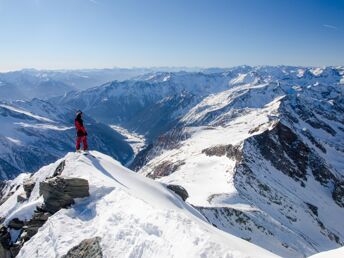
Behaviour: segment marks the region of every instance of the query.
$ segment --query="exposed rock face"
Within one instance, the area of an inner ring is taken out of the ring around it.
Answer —
[[[6,227],[2,225],[0,229],[0,240],[1,244],[0,249],[0,257],[11,258],[16,256],[24,244],[33,237],[53,213],[74,203],[74,198],[81,198],[89,196],[89,186],[87,180],[79,178],[72,178],[57,176],[46,180],[40,183],[40,194],[43,195],[44,200],[44,204],[42,208],[37,207],[32,217],[29,221],[22,221],[17,218],[15,218],[9,222],[8,227],[17,230],[21,230],[18,239],[11,239]],[[24,189],[28,198],[35,184],[29,181],[24,181]],[[62,162],[56,170],[58,173],[62,172],[64,165]],[[28,199],[24,196],[19,195],[21,200],[25,201]],[[86,257],[100,257],[102,256],[84,256]],[[83,256],[77,256],[80,257],[85,257]]]
[[[318,216],[318,207],[309,203],[306,203],[306,204],[314,215],[317,216]]]
[[[298,114],[301,119],[310,125],[314,128],[319,129],[321,129],[326,132],[334,136],[336,135],[336,131],[330,126],[324,122],[318,119],[308,108],[301,104],[299,99],[296,100],[297,103],[294,108],[295,108],[295,112]]]
[[[175,174],[165,179],[159,177],[159,181],[185,185],[207,189],[207,182],[217,184],[228,183],[228,188],[216,189],[204,195],[210,205],[200,210],[210,222],[225,231],[249,240],[258,245],[265,241],[264,248],[275,248],[282,257],[304,257],[325,249],[329,246],[338,247],[344,243],[343,225],[337,222],[342,216],[344,205],[343,160],[344,118],[343,86],[336,75],[327,81],[323,80],[326,70],[320,75],[316,75],[309,71],[302,75],[268,72],[269,76],[277,76],[278,80],[266,80],[266,75],[262,75],[263,84],[242,82],[242,86],[235,86],[224,92],[207,97],[183,117],[181,124],[185,126],[184,131],[191,133],[190,139],[180,141],[178,150],[160,151],[154,146],[150,152],[159,154],[155,156],[147,156],[146,165],[139,171],[146,176],[158,168],[159,170],[179,161],[186,162]],[[205,205],[191,197],[188,201],[195,205]],[[237,203],[244,204],[245,209],[235,207]],[[327,199],[332,192],[333,201]],[[217,181],[215,175],[223,176]],[[190,197],[198,192],[190,192]],[[232,159],[227,162],[224,156]],[[343,69],[340,77],[344,75]]]
[[[20,193],[17,197],[17,202],[20,203],[27,201],[27,199],[25,195],[24,194],[23,192],[21,195]]]
[[[332,196],[334,200],[340,207],[344,207],[344,182],[339,182],[335,185],[334,190]]]
[[[2,225],[0,225],[0,257],[3,258],[11,258],[10,245],[11,238],[9,233],[6,227]]]
[[[61,257],[64,258],[102,258],[103,256],[100,244],[101,237],[94,237],[96,238],[86,239],[84,240],[79,244],[68,251],[68,253]]]
[[[34,187],[35,186],[35,182],[29,179],[27,181],[26,179],[23,183],[23,187],[26,194],[26,198],[29,198]]]
[[[8,227],[17,230],[21,229],[24,225],[24,222],[18,219],[19,218],[15,218],[9,222]]]
[[[154,171],[148,174],[147,173],[147,177],[153,178],[153,179],[165,176],[167,176],[173,173],[181,166],[185,164],[183,161],[174,162],[166,161],[164,162],[163,162],[156,167],[155,166]]]
[[[2,181],[0,181],[0,201],[2,199],[3,195],[3,191],[6,185],[6,182]]]
[[[16,257],[24,243],[26,242],[33,236],[37,233],[39,228],[43,225],[52,214],[39,209],[36,209],[33,216],[29,221],[22,221],[17,218],[15,218],[8,223],[8,228],[20,231],[19,235],[17,239],[13,239],[12,240],[7,228],[3,225],[0,226],[0,257],[11,258]]]
[[[152,159],[163,151],[166,150],[179,148],[179,142],[186,139],[190,137],[190,134],[184,131],[183,128],[175,128],[167,133],[160,136],[153,144],[149,144],[145,149],[138,153],[134,160],[130,165],[129,168],[135,171],[137,171],[145,165]],[[154,175],[150,177],[155,178]],[[164,175],[165,176],[168,174]]]
[[[212,147],[202,150],[202,154],[203,153],[209,156],[222,156],[226,155],[229,158],[233,158],[238,161],[241,161],[242,157],[242,153],[240,149],[240,146],[234,146],[230,144],[226,145],[220,145]]]
[[[261,134],[254,136],[246,141],[249,143],[253,143],[256,148],[265,159],[271,162],[272,165],[280,171],[297,181],[301,181],[301,185],[304,186],[304,182],[307,181],[306,174],[307,176],[307,171],[311,171],[317,181],[324,185],[336,181],[334,174],[329,169],[324,160],[319,156],[310,148],[288,127],[281,122],[280,122],[271,130],[267,130]],[[250,157],[250,153],[246,153],[246,157]]]
[[[65,166],[65,161],[63,160],[55,169],[52,177],[49,177],[39,184],[40,191],[40,195],[43,195],[44,202],[42,207],[37,206],[31,219],[23,221],[17,218],[14,218],[8,222],[7,226],[0,224],[0,258],[11,258],[16,256],[24,244],[33,237],[49,218],[51,216],[60,209],[68,206],[74,203],[74,198],[81,198],[89,196],[89,185],[87,180],[79,178],[72,178],[61,176],[61,174]],[[17,202],[23,202],[29,199],[35,186],[35,182],[32,177],[25,179],[19,184],[7,185],[7,197],[11,196],[16,191],[20,189],[20,185],[22,184],[24,191],[19,194],[17,198]],[[8,229],[16,230],[18,234],[12,235],[12,240]],[[5,220],[0,220],[1,224]],[[13,237],[17,235],[15,240]]]
[[[56,213],[59,209],[67,207],[74,203],[74,198],[81,198],[89,196],[89,185],[87,180],[79,178],[71,178],[59,176],[52,178],[40,183],[40,194],[43,195],[44,201],[44,209],[51,213]]]
[[[167,188],[171,190],[183,199],[183,201],[187,201],[186,200],[189,196],[188,191],[187,193],[186,189],[179,185],[175,185],[171,184],[166,186],[168,187]]]
[[[38,232],[38,230],[48,219],[52,214],[39,209],[37,210],[35,210],[32,219],[25,223],[25,224],[23,227],[23,231],[20,237],[19,242],[23,244],[23,243],[27,241]]]
[[[18,195],[17,198],[17,202],[20,203],[27,201],[30,198],[31,194],[32,191],[35,185],[35,184],[34,180],[33,182],[30,178],[23,181],[23,188],[25,192]]]
[[[54,172],[53,177],[60,175],[61,175],[65,167],[65,160],[63,160],[57,167]]]
[[[297,136],[291,129],[281,123],[278,123],[275,128],[271,130],[272,131],[267,130],[261,134],[255,136],[250,139],[254,139],[256,147],[259,149],[263,157],[271,162],[273,166],[287,175],[297,180],[306,180],[306,176],[307,170],[309,149]],[[289,159],[285,158],[289,156]]]
[[[0,205],[1,205],[8,200],[20,186],[20,185],[15,184],[11,185],[10,186],[9,181],[0,181]]]
[[[130,165],[129,168],[135,171],[137,171],[146,164],[149,160],[149,156],[151,149],[152,151],[153,145],[154,144],[149,144],[142,150],[138,153],[133,161]]]

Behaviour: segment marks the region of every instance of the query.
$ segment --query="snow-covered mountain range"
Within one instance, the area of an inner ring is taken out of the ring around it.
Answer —
[[[300,257],[344,245],[344,224],[337,223],[344,214],[344,168],[343,164],[344,158],[344,109],[342,69],[326,68],[322,70],[284,68],[264,74],[259,68],[231,79],[231,86],[227,90],[209,95],[182,116],[177,126],[161,137],[143,156],[138,156],[134,168],[138,169],[140,173],[166,183],[181,184],[189,193],[189,202],[199,209],[209,222],[229,233],[237,235],[280,255],[288,257]]]
[[[112,68],[110,69],[91,69],[69,70],[47,70],[25,69],[18,71],[6,72],[0,73],[0,101],[5,101],[23,99],[28,100],[34,98],[47,99],[55,96],[59,96],[74,90],[81,90],[85,89],[106,83],[110,81],[117,80],[121,81],[131,79],[155,71],[177,71],[182,68],[134,68],[130,69],[126,68]],[[186,69],[189,70],[197,70],[195,69]]]
[[[19,101],[8,103],[0,103],[0,123],[1,127],[0,138],[0,176],[1,180],[10,179],[22,172],[33,172],[42,166],[51,163],[75,148],[75,131],[73,121],[74,111],[63,107],[57,107],[45,101],[37,99],[29,101]],[[89,141],[92,147],[112,156],[121,162],[125,163],[132,158],[133,154],[132,148],[126,142],[124,137],[108,126],[97,122],[91,119],[86,117],[88,130],[90,134]]]
[[[188,193],[187,203],[193,206],[211,224],[228,234],[240,237],[283,257],[303,257],[344,245],[344,225],[340,222],[344,212],[344,67],[326,67],[322,68],[281,66],[273,67],[256,67],[242,66],[229,69],[211,69],[194,72],[151,72],[126,81],[115,81],[84,90],[75,90],[61,96],[51,98],[43,102],[59,112],[50,112],[30,103],[41,100],[8,102],[1,103],[3,124],[11,129],[2,134],[4,140],[13,144],[23,141],[18,132],[44,124],[47,142],[57,138],[45,128],[55,126],[54,121],[66,128],[71,126],[73,118],[69,110],[82,109],[90,123],[102,122],[102,128],[115,128],[108,131],[109,135],[119,130],[125,137],[117,136],[111,155],[142,175],[152,178],[162,183],[181,185]],[[28,128],[26,118],[8,115],[9,111],[35,119]],[[38,130],[32,130],[25,136],[31,140],[38,135]],[[73,138],[60,135],[65,144],[72,144]],[[108,147],[101,149],[96,139],[92,145],[95,150],[106,151]],[[13,166],[12,162],[5,159],[4,166]],[[65,148],[54,157],[67,153]],[[54,147],[43,153],[53,152]],[[103,134],[100,129],[97,138]],[[110,144],[105,139],[102,144]],[[124,147],[117,149],[119,143]]]

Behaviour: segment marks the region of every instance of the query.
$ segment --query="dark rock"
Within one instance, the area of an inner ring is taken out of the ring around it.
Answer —
[[[312,212],[315,216],[318,216],[318,207],[309,203],[306,203],[306,204],[308,207]]]
[[[168,187],[167,188],[174,192],[175,193],[183,199],[184,202],[189,196],[187,191],[186,190],[186,189],[179,185],[175,185],[171,184],[166,186]]]
[[[164,150],[171,149],[180,148],[180,142],[187,139],[191,136],[188,132],[183,129],[185,128],[178,128],[178,127],[170,130],[169,132],[159,136],[157,140],[152,144],[150,144],[144,149],[138,153],[133,161],[130,165],[129,168],[135,171],[137,171],[145,165],[151,160]]]
[[[240,150],[240,146],[234,146],[230,144],[226,145],[219,145],[202,150],[202,153],[206,154],[208,156],[222,156],[226,155],[229,158],[234,158],[238,161],[241,161],[242,157],[242,151]]]
[[[183,161],[178,161],[173,163],[169,161],[165,161],[158,165],[157,165],[151,173],[147,174],[147,177],[155,179],[156,178],[167,176],[173,173],[181,166],[185,164],[185,162]]]
[[[335,176],[332,173],[327,166],[325,162],[322,158],[311,153],[309,156],[309,167],[310,167],[315,179],[323,185],[325,185],[329,183],[330,182],[335,182],[336,180]]]
[[[65,208],[69,206],[74,203],[74,198],[81,198],[89,196],[89,185],[87,180],[79,178],[71,178],[59,176],[46,180],[40,183],[40,194],[43,195],[44,201],[44,209],[52,214],[56,212],[62,208]]]
[[[11,220],[8,225],[9,228],[12,228],[16,230],[20,230],[24,225],[24,222],[18,219],[19,218],[15,218]]]
[[[25,222],[25,224],[22,228],[22,232],[19,238],[18,242],[22,245],[38,232],[38,229],[43,226],[43,225],[48,219],[52,214],[49,213],[45,211],[39,210],[35,210],[32,218],[27,222]]]
[[[57,167],[54,172],[53,177],[60,175],[61,175],[65,167],[65,160],[63,160]]]
[[[145,165],[146,165],[149,160],[149,157],[148,159],[151,149],[152,151],[153,145],[154,144],[149,144],[136,155],[134,160],[133,161],[130,165],[129,168],[134,171],[138,171],[139,169]]]
[[[324,122],[318,119],[313,113],[313,112],[306,107],[301,102],[300,104],[300,100],[297,100],[298,103],[295,105],[294,110],[300,117],[301,119],[310,125],[314,128],[319,129],[321,129],[333,136],[335,136],[336,135],[336,131],[330,126]]]
[[[325,147],[319,142],[315,139],[313,135],[308,131],[310,130],[303,130],[302,133],[304,135],[309,139],[312,144],[313,144],[318,148],[324,153],[326,153],[327,152]]]
[[[12,256],[10,250],[6,249],[0,244],[0,257],[3,258],[12,258]]]
[[[23,192],[21,195],[20,193],[17,197],[17,202],[20,203],[27,201],[26,195],[24,196]]]
[[[96,238],[86,239],[79,243],[79,244],[68,251],[67,254],[63,255],[62,258],[102,258],[103,256],[100,244],[101,237],[94,237]]]
[[[27,179],[29,180],[25,180],[23,183],[23,187],[26,194],[26,196],[28,199],[31,195],[31,193],[35,185],[35,182],[31,179]]]
[[[1,181],[0,179],[0,201],[3,197],[3,192],[7,184],[5,181]]]
[[[339,206],[344,208],[344,183],[343,181],[341,182],[337,182],[334,187],[334,190],[332,194],[333,199]]]
[[[248,140],[249,142],[253,141],[254,144],[258,149],[264,158],[270,161],[274,167],[281,171],[285,174],[291,177],[297,181],[306,180],[307,169],[308,165],[309,154],[310,150],[298,137],[290,128],[286,126],[279,122],[272,130],[267,130],[261,134],[253,136],[252,138]]]
[[[0,257],[3,258],[11,258],[11,253],[9,249],[10,249],[11,243],[11,238],[10,234],[7,229],[4,225],[0,225]]]
[[[17,256],[19,252],[22,247],[22,245],[20,244],[13,244],[10,248],[10,252],[12,256],[10,257],[15,257]]]
[[[27,222],[26,225],[27,228],[40,228],[48,219],[52,214],[48,212],[45,212],[35,211],[33,216],[32,219]]]
[[[260,125],[254,128],[250,129],[248,133],[251,134],[258,132],[259,132],[260,128]]]

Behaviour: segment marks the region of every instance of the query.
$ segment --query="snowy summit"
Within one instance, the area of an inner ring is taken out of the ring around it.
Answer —
[[[87,250],[87,243],[93,243],[93,252],[100,254],[104,257],[276,257],[275,255],[257,246],[239,238],[223,232],[210,225],[200,213],[163,184],[131,171],[112,158],[97,151],[92,151],[88,154],[69,153],[62,159],[42,168],[32,175],[22,174],[14,180],[9,188],[16,189],[8,198],[0,207],[0,217],[4,218],[4,224],[10,235],[10,246],[20,246],[21,242],[25,242],[19,251],[17,257],[61,257],[69,253],[78,251],[78,246],[83,245]],[[40,212],[45,214],[50,212],[44,211],[49,205],[42,187],[57,178],[67,180],[88,180],[89,197],[75,199],[72,205],[61,209],[48,215],[46,221],[31,238],[23,236],[35,216]],[[18,202],[28,189],[28,180],[31,186],[28,198]],[[20,223],[27,225],[20,229]]]

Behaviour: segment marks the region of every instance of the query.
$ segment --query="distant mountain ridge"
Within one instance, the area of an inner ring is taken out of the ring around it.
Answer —
[[[119,68],[97,69],[60,70],[48,70],[26,69],[15,71],[0,73],[0,100],[5,101],[20,100],[29,100],[33,98],[47,99],[56,96],[63,95],[73,90],[82,90],[93,87],[115,80],[121,81],[131,79],[141,75],[159,70],[166,71],[177,71],[183,68],[169,68]],[[184,68],[187,70],[195,70],[190,68]]]
[[[25,131],[30,141],[41,134],[41,123],[45,128],[57,126],[52,121],[60,121],[63,126],[72,126],[72,111],[80,108],[88,116],[86,120],[101,126],[104,130],[98,130],[95,136],[101,139],[101,145],[95,138],[93,148],[100,149],[126,164],[141,174],[167,184],[177,184],[185,188],[189,194],[188,203],[193,205],[213,225],[228,233],[236,235],[283,257],[302,257],[344,245],[344,227],[339,222],[344,214],[344,67],[319,67],[263,66],[257,67],[241,66],[228,69],[215,69],[187,72],[150,72],[125,81],[114,81],[84,90],[76,90],[49,99],[42,104],[37,100],[2,103],[2,123],[17,132]],[[133,158],[133,152],[124,137],[116,135],[117,143],[109,136],[117,133],[107,125],[113,128],[125,128],[126,134],[135,133],[146,146]],[[59,136],[71,149],[74,139],[64,134],[55,135],[56,129],[44,134],[49,142]],[[6,133],[2,134],[4,142],[13,144],[22,139]],[[5,169],[15,164],[11,159],[3,159],[0,163]],[[46,153],[51,153],[57,148],[51,145]],[[37,164],[36,160],[28,159],[27,164]],[[13,109],[23,109],[30,113],[17,112]],[[34,153],[31,149],[25,153]],[[107,136],[102,138],[106,130]]]

